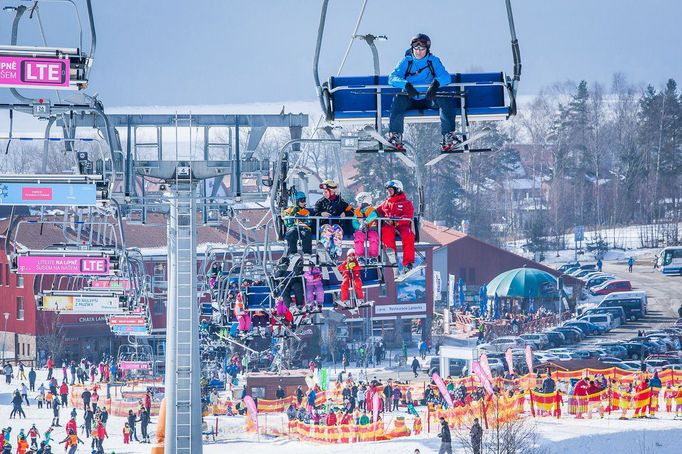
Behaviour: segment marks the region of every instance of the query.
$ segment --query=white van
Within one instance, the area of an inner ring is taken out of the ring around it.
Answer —
[[[616,327],[612,315],[609,313],[605,313],[601,314],[591,314],[584,317],[580,319],[594,324],[602,327],[608,330]]]
[[[618,300],[628,298],[638,298],[642,300],[642,314],[646,315],[648,306],[647,295],[647,291],[640,291],[632,290],[630,291],[616,292],[606,295],[600,302],[612,300]]]

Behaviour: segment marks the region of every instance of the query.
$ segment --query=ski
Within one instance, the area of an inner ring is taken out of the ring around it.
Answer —
[[[399,159],[407,166],[411,168],[416,168],[416,164],[406,156],[405,150],[401,150],[395,147],[389,142],[371,126],[368,125],[362,130],[383,145],[385,149],[388,149],[394,152]]]
[[[403,272],[394,277],[394,281],[397,282],[401,282],[416,274],[424,269],[424,268],[423,264],[419,266],[415,266],[410,270],[406,272]]]
[[[426,163],[426,166],[430,166],[434,165],[444,159],[448,154],[463,153],[470,152],[466,147],[473,142],[478,140],[486,136],[491,133],[491,129],[489,127],[485,127],[475,133],[471,135],[465,140],[460,143],[452,149],[447,151],[441,151],[439,155],[434,158]]]

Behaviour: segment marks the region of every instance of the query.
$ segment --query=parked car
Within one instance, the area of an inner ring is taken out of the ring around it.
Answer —
[[[580,342],[584,337],[584,333],[577,328],[572,327],[562,326],[563,327],[558,327],[553,330],[557,331],[563,334],[566,340],[570,344],[574,344]]]
[[[644,309],[642,298],[628,297],[626,298],[606,298],[597,305],[597,308],[616,307],[622,307],[628,320],[634,321],[642,317],[644,313]],[[615,293],[611,295],[619,295]]]
[[[613,320],[612,315],[608,313],[602,314],[591,314],[585,315],[580,317],[579,320],[594,324],[603,328],[607,331],[609,331],[616,326]]]
[[[590,290],[590,293],[595,296],[600,295],[607,295],[611,293],[618,292],[628,291],[632,289],[630,281],[626,280],[613,280],[604,283],[601,285]]]
[[[563,326],[570,326],[568,327],[574,326],[580,328],[587,335],[603,335],[607,330],[607,329],[593,323],[587,321],[577,320],[570,320],[565,322]]]
[[[564,273],[570,269],[573,268],[579,268],[581,263],[577,262],[569,262],[560,266],[558,269],[559,272]]]
[[[641,366],[636,366],[630,362],[622,362],[603,361],[604,363],[617,368],[627,371],[636,372],[641,370]]]
[[[526,342],[521,338],[517,336],[505,336],[492,340],[491,342],[482,344],[478,346],[478,349],[487,351],[504,353],[508,348],[525,348]]]
[[[523,334],[519,336],[531,345],[534,350],[540,350],[546,348],[549,344],[549,340],[547,335],[542,333],[531,333],[527,334]]]
[[[448,359],[449,367],[449,374],[444,375],[447,376],[462,377],[468,374],[467,362],[463,359],[453,358]],[[440,376],[440,357],[432,357],[423,370],[428,371],[429,376],[433,376],[433,373],[438,373]]]
[[[619,344],[614,343],[612,344],[598,344],[599,348],[603,349],[611,356],[619,358],[619,360],[623,360],[628,358],[628,350],[624,346]]]
[[[607,313],[612,315],[613,320],[616,326],[620,326],[626,322],[626,315],[624,309],[620,306],[615,306],[611,307],[602,307],[600,308],[596,307],[588,310],[584,312],[577,318],[581,319],[587,315],[598,314],[603,314]]]
[[[491,371],[494,376],[503,376],[507,367],[506,368],[506,363],[503,359],[494,357],[490,357],[488,360]]]
[[[566,344],[566,339],[563,333],[556,331],[548,331],[544,333],[548,337],[548,341],[547,348],[555,348],[560,347]]]
[[[634,342],[626,342],[619,345],[623,346],[627,351],[627,358],[634,360],[639,360],[640,358],[648,356],[650,352],[650,349],[642,343]]]

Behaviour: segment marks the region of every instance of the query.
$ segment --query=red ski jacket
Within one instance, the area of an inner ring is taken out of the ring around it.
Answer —
[[[376,210],[381,217],[402,218],[411,220],[414,216],[414,209],[411,201],[405,196],[404,192],[390,197],[379,205]],[[409,221],[394,221],[396,226],[401,225],[410,225]],[[385,220],[383,224],[387,224]]]

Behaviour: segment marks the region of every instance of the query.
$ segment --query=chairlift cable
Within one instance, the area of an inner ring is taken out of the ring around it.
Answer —
[[[363,18],[365,9],[368,2],[368,0],[364,0],[362,6],[361,10],[359,15],[348,45],[337,73],[337,76],[340,75],[345,65],[347,58],[348,57],[356,36],[360,25]]]

